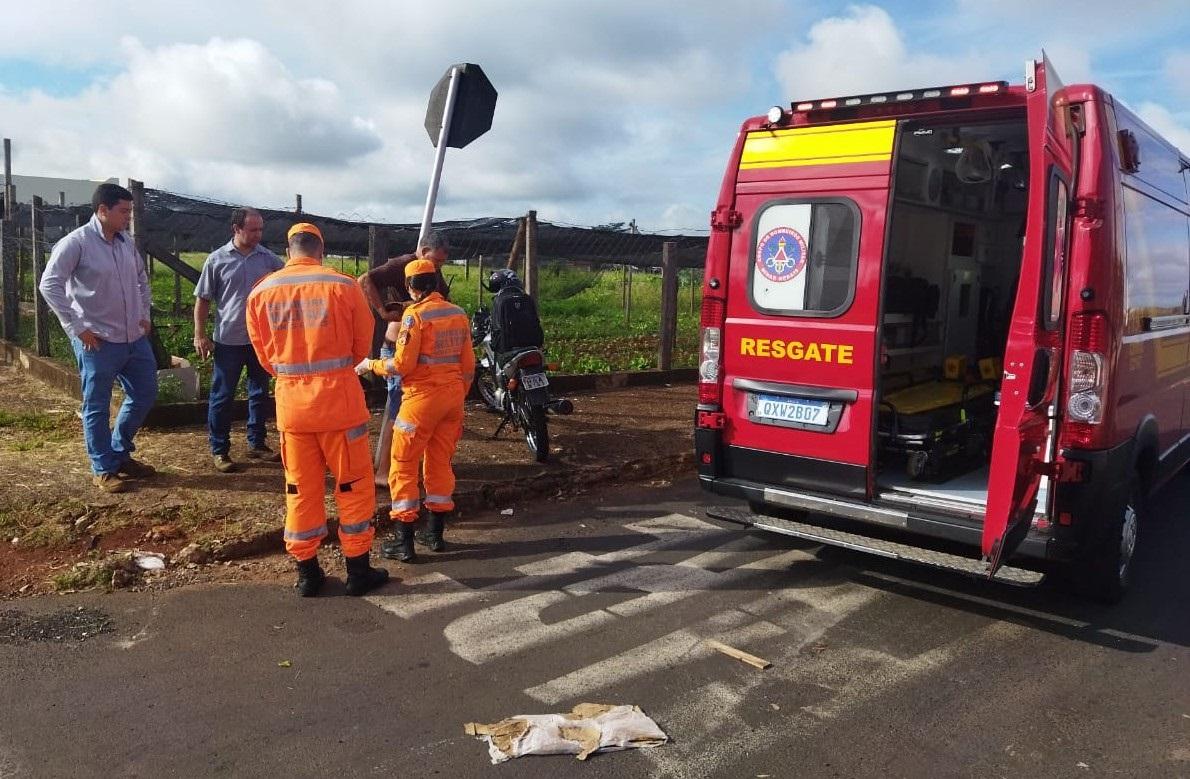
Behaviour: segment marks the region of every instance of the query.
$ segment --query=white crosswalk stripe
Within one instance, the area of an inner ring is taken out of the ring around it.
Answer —
[[[479,666],[515,659],[531,651],[557,647],[555,656],[566,657],[565,647],[597,631],[650,618],[664,608],[694,597],[719,593],[714,612],[661,636],[653,633],[607,657],[593,659],[579,650],[584,662],[522,689],[525,694],[550,708],[598,698],[617,686],[685,664],[704,661],[715,653],[704,642],[711,638],[744,650],[761,645],[775,665],[770,671],[697,686],[680,693],[677,700],[649,712],[684,734],[681,749],[654,750],[649,756],[659,775],[668,775],[682,766],[728,767],[731,761],[722,744],[739,742],[731,733],[749,696],[763,685],[809,684],[827,691],[825,699],[800,709],[795,724],[784,718],[782,728],[807,728],[841,713],[880,692],[946,662],[961,646],[944,644],[906,659],[856,645],[822,656],[806,651],[827,633],[880,598],[880,590],[824,580],[819,572],[798,578],[798,585],[782,586],[775,574],[819,561],[805,549],[783,549],[764,537],[734,533],[685,515],[673,514],[624,525],[647,540],[603,555],[576,550],[517,566],[519,576],[477,589],[435,572],[411,579],[366,600],[406,621],[442,613],[444,638],[455,656]],[[775,731],[737,749],[763,748],[763,738],[780,736]],[[747,593],[740,603],[729,605],[734,591]],[[523,677],[528,664],[520,664],[517,673]]]

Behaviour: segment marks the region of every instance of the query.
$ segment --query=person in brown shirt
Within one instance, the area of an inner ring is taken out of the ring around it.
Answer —
[[[444,234],[428,231],[419,241],[416,253],[397,256],[358,277],[358,282],[370,305],[380,318],[388,322],[380,355],[381,359],[393,357],[405,306],[412,302],[406,283],[405,271],[408,264],[419,259],[429,259],[434,263],[437,275],[437,286],[436,290],[444,299],[449,300],[449,287],[441,271],[449,253],[449,244]],[[377,443],[374,464],[374,480],[377,486],[387,486],[393,425],[401,405],[401,376],[386,377],[387,394],[386,409]]]
[[[391,258],[384,263],[360,275],[358,281],[370,305],[383,320],[395,323],[401,323],[404,307],[412,301],[405,283],[405,270],[407,265],[416,259],[430,259],[437,268],[439,294],[449,301],[449,288],[441,270],[449,255],[449,244],[445,236],[429,230],[420,240],[415,254],[406,254]],[[385,301],[385,291],[391,291],[392,300]]]

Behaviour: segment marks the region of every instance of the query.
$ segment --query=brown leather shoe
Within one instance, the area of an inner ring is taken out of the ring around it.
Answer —
[[[221,473],[232,473],[238,470],[237,464],[226,454],[218,454],[213,456],[214,468]]]
[[[128,487],[127,483],[119,478],[118,475],[111,473],[103,473],[92,476],[92,483],[105,493],[119,493],[127,491]]]
[[[280,462],[280,454],[271,449],[266,445],[249,448],[246,453],[247,458],[273,463]]]
[[[154,467],[138,461],[133,458],[129,457],[120,468],[119,472],[133,478],[148,478],[154,476],[157,472]]]

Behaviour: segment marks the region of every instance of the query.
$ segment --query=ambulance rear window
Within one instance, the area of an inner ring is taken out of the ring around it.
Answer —
[[[854,291],[859,229],[858,209],[852,201],[843,199],[786,199],[765,204],[756,216],[750,264],[750,296],[755,310],[773,314],[829,317],[841,314],[850,306]]]

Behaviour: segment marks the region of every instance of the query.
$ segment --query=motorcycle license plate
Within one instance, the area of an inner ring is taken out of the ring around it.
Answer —
[[[545,373],[536,373],[532,374],[523,374],[521,382],[523,388],[527,390],[533,390],[543,388],[549,385],[548,379]]]
[[[824,426],[828,424],[829,403],[825,401],[813,400],[761,394],[756,396],[755,414],[758,418],[788,422],[793,422],[816,426]]]

